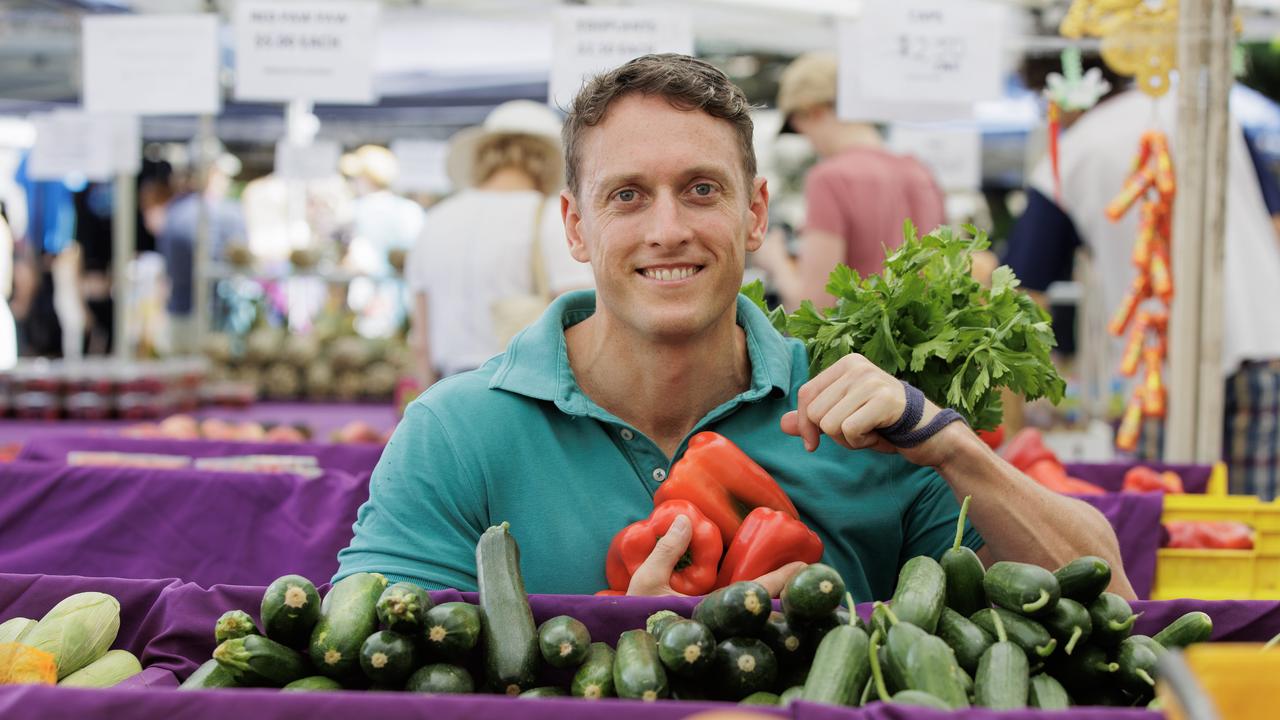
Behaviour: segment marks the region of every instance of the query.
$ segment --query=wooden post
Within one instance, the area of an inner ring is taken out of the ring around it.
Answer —
[[[113,356],[119,360],[131,360],[134,354],[133,339],[135,328],[130,327],[132,294],[129,287],[129,270],[136,253],[136,176],[131,173],[119,173],[115,178],[113,190],[111,294],[113,301],[113,328],[112,332]]]
[[[183,339],[192,343],[191,347],[174,348],[181,355],[200,355],[204,339],[211,326],[211,292],[209,272],[212,246],[210,235],[211,225],[210,208],[205,196],[211,167],[216,158],[213,154],[213,146],[216,142],[213,115],[205,114],[200,116],[196,142],[197,150],[194,160],[195,176],[199,179],[197,191],[198,204],[197,221],[192,254],[192,332]]]

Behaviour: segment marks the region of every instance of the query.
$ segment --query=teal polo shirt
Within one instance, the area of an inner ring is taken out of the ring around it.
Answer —
[[[523,577],[530,593],[591,594],[606,587],[605,558],[610,539],[625,526],[650,515],[655,492],[687,445],[687,436],[672,459],[640,431],[595,404],[578,386],[568,360],[564,330],[595,312],[595,292],[579,291],[558,297],[538,321],[515,337],[505,352],[477,370],[441,380],[409,405],[371,477],[369,499],[359,510],[352,543],[339,553],[340,567],[334,581],[359,571],[379,571],[393,581],[410,580],[430,589],[476,590],[475,547],[484,529],[506,521],[520,547]],[[901,565],[916,554],[939,558],[953,544],[959,507],[947,483],[931,469],[913,465],[897,455],[845,449],[826,437],[814,453],[806,452],[801,439],[781,433],[779,419],[796,406],[797,389],[808,380],[808,360],[801,342],[781,336],[747,297],[737,297],[737,323],[744,328],[751,367],[751,386],[702,418],[689,435],[709,429],[730,438],[777,480],[796,506],[803,521],[819,534],[825,546],[823,561],[838,569],[858,602],[890,597]],[[970,525],[964,543],[977,550],[983,541]]]

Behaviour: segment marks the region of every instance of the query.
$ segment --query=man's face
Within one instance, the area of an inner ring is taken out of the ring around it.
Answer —
[[[581,142],[578,194],[562,193],[562,209],[571,253],[578,261],[591,262],[597,286],[599,311],[646,337],[662,342],[677,342],[703,333],[735,312],[736,296],[743,278],[746,253],[759,248],[767,228],[768,191],[763,178],[745,179],[736,133],[729,123],[699,111],[679,111],[662,97],[633,94],[614,101],[602,122],[586,131]]]

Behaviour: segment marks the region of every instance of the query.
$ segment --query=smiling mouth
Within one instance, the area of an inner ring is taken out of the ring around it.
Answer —
[[[640,268],[636,272],[650,279],[665,282],[680,281],[693,276],[702,270],[704,266],[692,265],[686,266],[653,268]]]

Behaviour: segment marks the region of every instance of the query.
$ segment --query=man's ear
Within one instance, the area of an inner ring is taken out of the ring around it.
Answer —
[[[574,259],[582,263],[589,263],[590,255],[585,243],[579,231],[581,220],[576,199],[571,190],[565,189],[560,193],[562,219],[570,254]]]
[[[758,250],[762,245],[768,229],[768,217],[769,195],[767,180],[763,177],[756,177],[752,184],[752,193],[749,208],[751,219],[751,224],[746,242],[746,251],[751,252]]]

